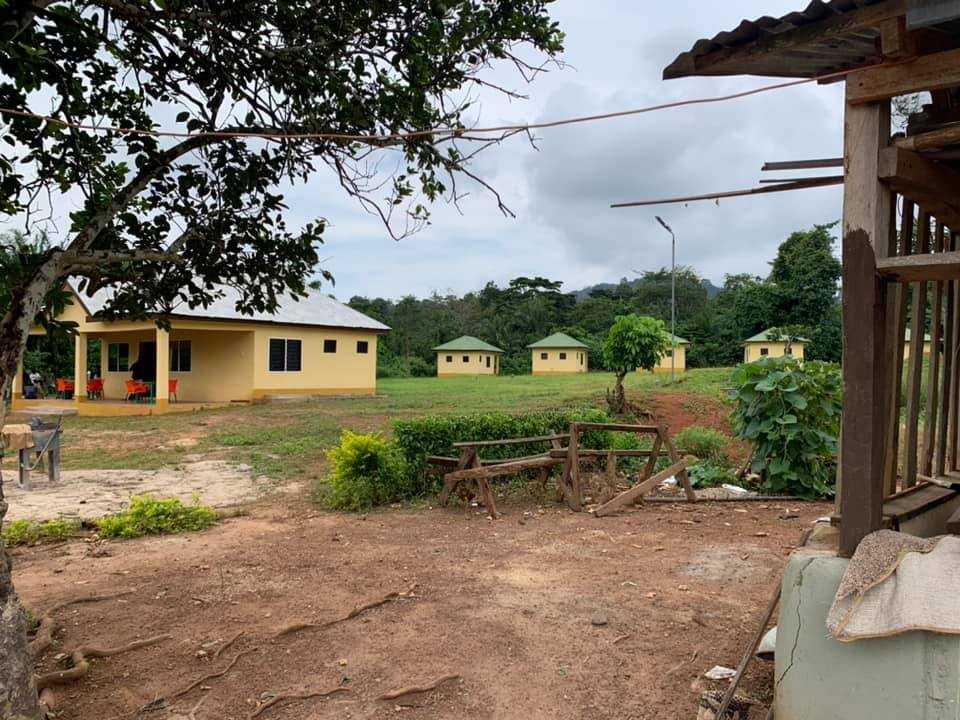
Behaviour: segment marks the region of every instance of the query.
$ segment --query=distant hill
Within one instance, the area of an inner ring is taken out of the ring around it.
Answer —
[[[617,287],[620,283],[601,283],[584,288],[573,293],[579,303],[590,296],[593,292],[599,290],[610,290]],[[709,279],[703,279],[702,284],[705,288],[707,292],[708,298],[713,299],[722,289],[716,286]],[[635,285],[641,280],[638,278],[633,280],[629,281],[629,285]]]

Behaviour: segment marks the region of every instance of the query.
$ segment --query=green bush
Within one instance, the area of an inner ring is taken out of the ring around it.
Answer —
[[[731,438],[716,429],[697,426],[691,426],[678,433],[674,438],[675,445],[683,451],[694,455],[701,461],[709,461],[722,467],[729,467],[730,461],[726,449]]]
[[[214,524],[218,520],[214,510],[200,504],[199,497],[195,496],[192,504],[186,505],[177,498],[158,499],[150,495],[133,496],[128,508],[120,513],[102,518],[97,522],[99,533],[102,537],[135,538],[150,534],[167,534],[203,530]]]
[[[728,465],[720,464],[709,460],[698,462],[698,463],[690,467],[688,473],[692,485],[699,488],[714,487],[727,483],[735,483],[737,478],[734,472]]]
[[[344,430],[339,446],[327,452],[333,468],[327,478],[323,503],[334,509],[353,511],[368,509],[373,506],[410,498],[416,494],[416,487],[408,482],[402,459],[391,445],[380,436],[375,434],[364,435]]]
[[[3,530],[2,535],[4,543],[10,547],[27,544],[65,540],[81,529],[80,521],[61,519],[42,522],[21,519],[7,523]]]
[[[741,365],[734,371],[731,398],[735,404],[733,422],[737,436],[752,444],[751,466],[754,472],[762,475],[764,491],[793,494],[809,498],[822,497],[832,494],[836,473],[837,441],[840,423],[842,383],[839,366],[812,361],[802,363],[792,358],[765,358],[753,363]]]

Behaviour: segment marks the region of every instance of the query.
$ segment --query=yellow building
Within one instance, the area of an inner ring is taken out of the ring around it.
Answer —
[[[233,289],[222,288],[222,296],[206,308],[181,306],[165,317],[170,329],[160,329],[154,319],[107,321],[99,315],[109,299],[109,291],[101,291],[90,297],[75,292],[61,319],[76,322],[74,398],[81,415],[150,414],[192,409],[207,404],[221,404],[293,396],[336,395],[368,395],[376,393],[377,338],[390,328],[318,292],[298,301],[290,298],[273,314],[242,315],[235,307],[239,296]],[[137,363],[139,376],[147,375],[151,395],[145,402],[127,402],[127,383]],[[14,406],[19,409],[35,409],[43,402],[22,398],[24,379],[22,369],[15,381]],[[89,342],[100,342],[100,371],[88,378],[87,355]],[[88,399],[88,379],[95,388],[102,385],[100,397]]]
[[[564,333],[556,333],[526,346],[532,351],[532,375],[538,375],[580,373],[588,372],[588,346]]]
[[[677,372],[681,372],[685,371],[686,365],[686,352],[691,342],[683,338],[667,333],[669,340],[670,346],[665,353],[659,360],[653,371],[657,373],[670,372],[673,367]],[[674,365],[673,361],[674,347],[676,352],[676,361]]]
[[[744,363],[753,362],[765,357],[782,357],[788,354],[799,360],[803,360],[805,345],[809,340],[797,337],[790,343],[789,352],[787,342],[781,339],[773,340],[774,328],[770,328],[744,341]]]
[[[904,360],[908,360],[910,356],[911,332],[910,328],[906,328],[905,337]],[[931,338],[929,334],[924,335],[923,353],[924,357],[929,357],[931,352]]]
[[[504,351],[494,346],[471,336],[463,336],[433,348],[437,355],[437,377],[448,377],[468,375],[498,375],[500,371],[500,357]]]

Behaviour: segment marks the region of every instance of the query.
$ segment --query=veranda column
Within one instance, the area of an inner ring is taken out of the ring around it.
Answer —
[[[170,359],[169,332],[158,327],[156,331],[156,406],[159,411],[169,406],[169,363]]]
[[[87,400],[86,390],[87,376],[87,359],[88,337],[85,333],[78,332],[75,337],[75,357],[74,380],[74,398],[77,403]]]
[[[13,380],[11,392],[11,401],[13,405],[22,398],[23,361],[21,356],[20,362],[19,360],[16,374]]]
[[[876,258],[887,255],[893,215],[892,194],[879,180],[879,152],[890,143],[890,100],[854,105],[847,101],[845,109],[845,170],[843,236],[843,378],[844,386],[839,498],[841,521],[840,555],[850,558],[863,536],[881,527],[882,519],[884,451],[883,415],[885,386],[884,359],[885,292],[875,273]]]

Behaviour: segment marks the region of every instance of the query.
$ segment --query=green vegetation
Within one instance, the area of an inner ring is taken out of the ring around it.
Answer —
[[[330,508],[351,511],[365,510],[374,506],[411,498],[417,491],[415,482],[405,471],[405,464],[396,449],[379,435],[373,434],[363,435],[344,430],[339,446],[327,451],[332,467],[325,483],[315,486],[318,500]]]
[[[41,542],[49,542],[65,540],[81,530],[81,526],[78,521],[65,519],[58,519],[42,522],[27,520],[18,520],[7,523],[3,528],[2,537],[5,544],[10,547]]]
[[[733,482],[735,478],[734,469],[727,451],[731,438],[716,429],[696,426],[691,426],[676,434],[674,441],[677,446],[697,457],[699,461],[690,468],[689,476],[693,485],[697,487],[711,487]]]
[[[836,470],[841,404],[842,381],[838,366],[814,361],[801,363],[792,358],[766,358],[756,362],[739,366],[734,374],[734,389],[730,395],[735,404],[733,423],[738,437],[753,444],[752,469],[762,477],[764,489],[771,492],[792,494],[809,498],[823,497],[832,493]]]
[[[131,497],[130,505],[126,510],[111,516],[104,517],[97,522],[99,533],[102,537],[129,539],[151,534],[169,534],[203,530],[217,522],[217,516],[214,510],[199,503],[199,498],[195,497],[192,504],[186,505],[177,498],[159,499],[149,495]]]
[[[613,413],[624,413],[626,405],[623,383],[626,375],[638,370],[652,371],[669,346],[670,339],[666,332],[664,322],[654,318],[635,315],[624,315],[616,318],[604,342],[603,349],[603,358],[607,367],[614,371],[616,380],[613,395],[607,399]]]
[[[529,344],[555,332],[565,332],[589,346],[592,369],[613,370],[602,354],[603,341],[618,316],[634,314],[670,321],[671,272],[661,269],[619,284],[595,286],[578,293],[562,293],[561,283],[542,277],[518,277],[502,288],[493,283],[461,296],[435,294],[428,298],[406,297],[398,301],[380,298],[352,297],[350,306],[389,325],[393,331],[378,342],[379,368],[384,377],[423,376],[435,373],[435,355],[431,348],[461,335],[472,335],[505,349],[501,367],[504,375],[530,372]],[[834,253],[833,225],[820,225],[791,234],[780,246],[768,277],[762,278],[746,274],[727,275],[722,288],[715,288],[687,266],[677,271],[677,333],[692,341],[686,356],[688,367],[729,367],[742,361],[742,340],[772,326],[799,327],[810,341],[805,350],[806,358],[839,362],[841,351],[839,292],[840,264]]]

